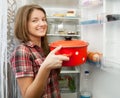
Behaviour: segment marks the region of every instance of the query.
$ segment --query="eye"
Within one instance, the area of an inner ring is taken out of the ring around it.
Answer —
[[[42,21],[47,21],[47,19],[45,18],[43,18]]]
[[[32,22],[37,22],[39,20],[34,19],[36,20],[32,20]]]

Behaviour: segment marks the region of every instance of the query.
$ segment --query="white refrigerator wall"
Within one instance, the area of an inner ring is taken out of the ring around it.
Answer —
[[[103,60],[101,68],[99,68],[93,65],[88,65],[91,71],[91,80],[93,81],[90,81],[92,94],[93,95],[92,98],[120,98],[120,94],[119,90],[120,86],[120,51],[119,53],[120,47],[120,21],[108,22],[106,24],[106,19],[105,21],[104,19],[102,24],[83,25],[81,31],[82,29],[82,39],[87,40],[89,43],[89,47],[87,48],[91,51],[98,51],[103,53]],[[120,4],[120,0],[104,0],[103,9],[104,10],[98,10],[98,13],[102,12],[103,16],[107,14],[120,14],[119,6]],[[82,10],[83,15],[87,15],[86,12]],[[93,15],[90,12],[87,8],[89,14]],[[95,14],[94,12],[93,17]]]
[[[120,98],[120,94],[119,90],[120,86],[120,74],[117,74],[109,72],[104,71],[99,69],[93,68],[92,75],[92,83],[93,85],[91,91],[92,89],[92,93],[93,97],[91,98]]]
[[[90,70],[90,74],[89,85],[90,85],[88,89],[90,89],[90,90],[92,94],[92,98],[120,98],[119,87],[120,89],[120,74],[106,71],[102,70],[99,68],[93,65],[86,64],[82,66],[81,67],[81,75],[82,73],[83,75],[84,70],[88,69]],[[80,87],[81,85],[80,90],[84,87],[81,86],[83,86],[83,82],[82,81],[84,80],[80,79],[82,80],[79,82],[81,82]],[[83,78],[82,75],[81,76],[81,77],[82,79]]]

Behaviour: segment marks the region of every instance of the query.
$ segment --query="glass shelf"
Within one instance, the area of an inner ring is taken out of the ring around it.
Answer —
[[[77,66],[73,67],[62,67],[61,72],[61,73],[65,74],[63,73],[74,73],[72,74],[80,73],[80,66]]]
[[[64,22],[62,23],[69,24],[67,23],[72,24],[79,24],[79,19],[81,18],[77,17],[67,17],[69,16],[62,17],[52,16],[48,16],[47,19],[49,23],[59,23]]]
[[[108,24],[120,23],[120,20],[110,21],[102,22],[98,21],[94,21],[90,20],[92,21],[84,21],[79,24],[80,25],[95,25],[93,24],[97,25],[105,23]]]
[[[61,73],[80,73],[80,71],[74,70],[75,71],[71,71],[67,70],[69,71],[65,70],[67,71],[61,71]]]
[[[82,21],[81,20],[80,25],[87,25],[96,24],[100,24],[101,22],[97,20],[84,20],[86,21]]]
[[[57,36],[58,36],[61,37],[59,36],[64,37],[68,36],[73,37],[80,37],[80,35],[73,35],[61,34],[47,34],[47,36],[54,36],[52,37]]]
[[[72,20],[77,20],[81,18],[76,16],[75,17],[69,16],[71,17],[67,16],[63,17],[51,16],[47,16],[47,19],[65,19],[66,21],[66,19],[70,20],[74,19]]]

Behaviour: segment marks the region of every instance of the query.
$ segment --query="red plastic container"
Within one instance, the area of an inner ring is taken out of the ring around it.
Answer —
[[[87,56],[87,50],[88,42],[87,42],[80,40],[61,40],[57,41],[50,43],[50,50],[52,50],[58,46],[60,46],[61,44],[62,48],[62,49],[55,54],[62,54],[67,56],[71,58],[70,59],[69,61],[65,61],[63,62],[63,66],[70,67],[74,66],[78,66],[86,62]]]

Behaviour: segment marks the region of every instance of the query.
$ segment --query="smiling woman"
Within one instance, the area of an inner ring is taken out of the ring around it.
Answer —
[[[69,59],[69,57],[62,55],[56,55],[56,52],[60,50],[63,47],[57,47],[53,50],[50,53],[49,48],[46,34],[47,32],[47,26],[46,13],[44,9],[38,5],[34,4],[29,4],[31,5],[25,5],[18,9],[18,11],[16,15],[15,22],[14,32],[16,37],[20,42],[20,45],[17,46],[11,56],[10,63],[11,61],[12,68],[14,72],[15,76],[23,98],[61,98],[60,95],[59,85],[58,81],[58,77],[60,70],[63,61],[68,61]]]

